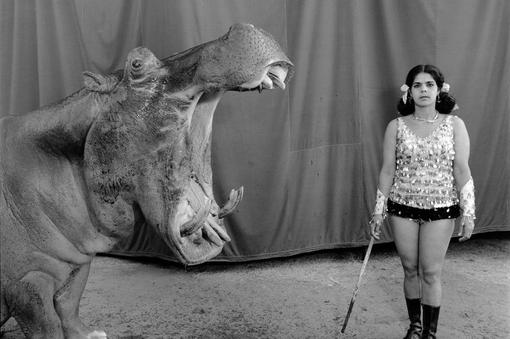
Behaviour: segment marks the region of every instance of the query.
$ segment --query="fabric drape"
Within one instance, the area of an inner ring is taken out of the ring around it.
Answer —
[[[510,119],[510,2],[503,0],[340,0],[148,0],[55,0],[51,1],[5,0],[0,2],[0,115],[21,114],[63,98],[82,87],[82,70],[107,73],[123,67],[126,54],[134,47],[144,45],[162,58],[223,35],[234,22],[249,22],[271,33],[282,46],[296,66],[295,75],[286,90],[257,93],[226,93],[216,111],[213,124],[212,164],[215,194],[219,203],[225,201],[231,188],[244,185],[245,195],[236,212],[225,220],[232,240],[215,260],[238,261],[284,256],[317,250],[365,245],[369,239],[367,224],[374,202],[379,171],[382,159],[382,142],[386,124],[397,116],[396,105],[407,71],[416,64],[431,63],[442,69],[461,108],[456,112],[465,122],[471,138],[470,164],[477,191],[477,219],[475,232],[510,231]],[[173,260],[170,250],[149,226],[136,225],[134,234],[119,245],[114,253],[125,255],[149,255]],[[391,232],[386,226],[381,242],[391,241]]]

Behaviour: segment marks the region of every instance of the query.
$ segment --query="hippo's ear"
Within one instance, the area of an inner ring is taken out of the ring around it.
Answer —
[[[85,71],[83,74],[84,82],[85,86],[88,90],[97,92],[106,93],[111,92],[113,88],[117,85],[118,81],[117,77],[109,76],[105,76],[91,72]]]

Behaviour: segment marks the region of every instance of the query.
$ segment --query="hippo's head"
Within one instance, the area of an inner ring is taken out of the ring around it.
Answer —
[[[142,218],[159,232],[178,259],[187,264],[197,264],[216,256],[229,238],[220,219],[233,210],[242,197],[242,188],[233,190],[226,205],[221,207],[216,203],[212,191],[212,175],[210,161],[210,138],[213,113],[224,91],[264,90],[276,87],[284,88],[294,67],[274,39],[267,33],[248,24],[235,24],[223,37],[161,60],[146,48],[136,48],[129,53],[124,69],[107,77],[85,72],[85,84],[94,97],[93,109],[99,112],[87,136],[85,150],[85,176],[90,195],[91,206],[100,232],[113,237],[130,233],[137,218]]]

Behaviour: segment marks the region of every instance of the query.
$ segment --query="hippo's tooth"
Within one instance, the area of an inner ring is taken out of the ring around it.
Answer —
[[[180,229],[180,233],[181,237],[185,237],[190,235],[196,232],[202,227],[202,223],[198,222],[197,223],[195,219],[191,220],[182,225]]]
[[[204,232],[208,239],[216,245],[219,246],[223,246],[223,242],[216,231],[215,230],[208,222],[204,222],[203,232]]]
[[[273,84],[282,89],[286,89],[285,81],[288,71],[287,69],[277,65],[273,66],[272,65],[268,72],[267,76],[272,80]]]
[[[273,89],[273,82],[269,77],[267,74],[263,77],[261,84],[261,87],[264,89]]]
[[[235,209],[242,199],[244,191],[244,187],[242,186],[237,189],[232,189],[229,195],[228,201],[225,204],[220,210],[218,213],[218,218],[222,218],[231,213]]]
[[[207,220],[209,224],[212,228],[219,236],[219,237],[225,241],[231,241],[231,239],[228,235],[226,231],[219,225],[218,225],[214,219],[211,215],[209,215]]]
[[[279,88],[284,89],[285,89],[286,86],[284,82],[279,79],[275,77],[276,78],[272,78],[273,82],[274,85]]]
[[[204,206],[201,206],[200,210],[189,220],[180,226],[180,233],[181,237],[185,237],[190,235],[194,233],[199,230],[203,223],[209,213],[211,203],[210,200],[207,200]]]

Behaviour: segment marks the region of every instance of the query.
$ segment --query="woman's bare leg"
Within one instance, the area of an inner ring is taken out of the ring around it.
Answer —
[[[393,237],[404,271],[404,293],[406,298],[411,299],[417,299],[421,297],[420,281],[418,273],[419,257],[419,245],[420,227],[418,223],[409,219],[391,216],[391,222]]]
[[[441,276],[445,256],[454,228],[454,220],[446,219],[423,223],[420,228],[419,237],[419,261],[420,273],[422,284],[422,303],[433,306],[440,306],[442,297]]]

